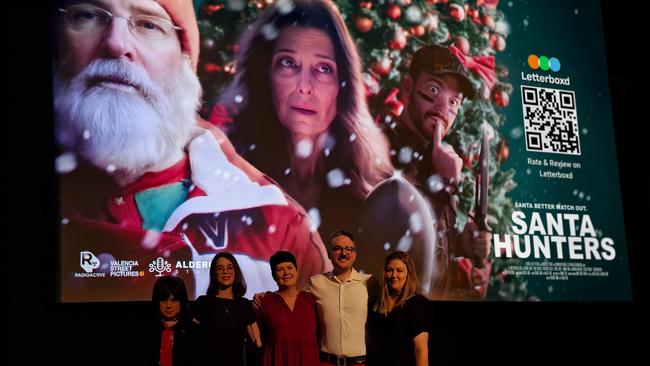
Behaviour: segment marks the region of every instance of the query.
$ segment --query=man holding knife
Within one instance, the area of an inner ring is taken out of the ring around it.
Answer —
[[[491,266],[488,257],[490,249],[491,235],[485,221],[487,210],[487,184],[477,185],[477,191],[481,188],[474,214],[475,220],[469,220],[461,233],[456,228],[456,202],[453,196],[457,193],[463,164],[462,160],[450,145],[442,141],[451,128],[464,99],[473,99],[476,93],[463,65],[448,49],[437,45],[428,45],[420,49],[414,54],[409,70],[402,83],[402,90],[405,107],[397,123],[392,126],[386,125],[384,129],[394,151],[393,164],[401,173],[402,177],[416,186],[427,198],[435,214],[436,228],[435,272],[429,294],[434,299],[481,299],[485,297]],[[483,158],[481,179],[487,179],[487,161],[489,150],[482,153]],[[413,242],[412,247],[423,244]]]

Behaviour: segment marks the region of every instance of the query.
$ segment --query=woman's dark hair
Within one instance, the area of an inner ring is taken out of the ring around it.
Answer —
[[[390,174],[392,170],[386,140],[373,121],[366,104],[361,68],[361,62],[355,45],[335,4],[329,0],[293,0],[288,8],[278,2],[268,7],[244,33],[239,41],[240,49],[237,60],[238,71],[233,82],[222,94],[220,102],[240,112],[236,119],[233,141],[240,153],[255,166],[283,184],[282,180],[288,178],[284,173],[290,164],[289,158],[293,153],[288,133],[278,120],[273,102],[269,71],[278,36],[284,27],[314,28],[326,33],[333,42],[340,86],[336,103],[337,113],[328,130],[329,136],[325,145],[331,152],[328,156],[322,155],[318,171],[324,180],[325,173],[335,168],[341,168],[352,181],[350,187],[355,196],[365,197],[370,188]]]
[[[210,266],[210,282],[206,294],[209,296],[215,296],[219,290],[219,284],[217,278],[216,268],[218,259],[221,258],[225,258],[233,264],[234,270],[234,281],[232,285],[233,298],[239,298],[243,297],[247,290],[247,286],[242,272],[235,258],[231,253],[223,251],[215,255]]]
[[[165,276],[158,278],[154,285],[152,295],[152,301],[158,310],[159,302],[168,300],[171,295],[174,299],[180,302],[181,307],[179,317],[184,318],[190,316],[190,309],[187,290],[182,278],[171,276]]]
[[[277,279],[275,276],[276,268],[278,264],[289,262],[293,264],[296,270],[298,269],[296,257],[291,253],[287,251],[277,251],[270,257],[269,262],[273,279],[277,281]]]

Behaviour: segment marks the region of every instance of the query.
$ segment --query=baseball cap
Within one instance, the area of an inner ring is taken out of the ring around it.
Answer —
[[[447,74],[453,74],[456,78],[458,82],[459,88],[463,95],[469,99],[473,99],[476,95],[476,91],[473,84],[469,79],[467,71],[460,61],[448,48],[434,44],[431,44],[418,49],[413,56],[408,72],[412,77],[423,71],[436,75]]]

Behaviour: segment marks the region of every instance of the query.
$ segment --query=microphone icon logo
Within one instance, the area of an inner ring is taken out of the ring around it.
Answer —
[[[149,272],[157,272],[156,277],[160,277],[163,276],[163,272],[171,272],[171,264],[167,261],[162,258],[163,257],[158,257],[158,258],[149,264]]]

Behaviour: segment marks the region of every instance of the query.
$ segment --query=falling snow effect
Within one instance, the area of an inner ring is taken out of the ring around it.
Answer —
[[[422,219],[421,215],[419,213],[415,212],[416,213],[412,213],[409,217],[409,228],[411,232],[415,234],[419,233],[422,229],[423,226]]]
[[[267,41],[271,41],[277,38],[279,32],[277,28],[273,24],[269,23],[262,27],[261,31],[263,36]]]
[[[69,219],[67,218],[62,218],[61,223],[63,225],[67,225],[69,223]]]
[[[256,144],[251,144],[249,147],[249,151],[252,151],[256,149]]]
[[[345,80],[341,82],[341,88],[345,88],[347,84],[347,83]]]
[[[230,0],[226,2],[226,6],[228,10],[235,12],[238,12],[244,10],[246,6],[246,1],[244,0]]]
[[[278,9],[281,14],[287,14],[293,10],[295,6],[294,5],[293,1],[289,0],[278,0],[277,3]]]
[[[420,23],[422,19],[422,12],[418,6],[413,5],[413,6],[408,7],[405,13],[405,16],[408,21],[412,23]]]
[[[312,208],[308,210],[308,214],[310,221],[310,230],[313,232],[317,231],[321,224],[321,219],[319,210],[316,208]]]
[[[588,134],[588,130],[587,128],[583,128],[582,131],[583,135],[587,135]]]
[[[249,226],[253,223],[253,219],[249,216],[247,215],[243,215],[241,218],[241,222],[247,224],[245,225]]]
[[[403,251],[408,252],[410,249],[412,245],[413,240],[411,236],[407,233],[401,238],[397,245],[397,250],[399,251]]]
[[[341,186],[345,183],[346,178],[344,173],[341,169],[337,168],[332,170],[328,173],[326,177],[328,184],[331,188],[337,188]]]
[[[410,163],[412,159],[413,155],[413,150],[411,147],[405,146],[400,149],[398,157],[398,160],[400,163],[405,165]]]
[[[142,247],[149,250],[153,249],[157,247],[160,241],[161,237],[161,233],[151,230],[147,230],[141,242]]]
[[[238,94],[234,98],[235,103],[239,104],[240,103],[243,101],[243,96]]]
[[[510,34],[510,27],[508,23],[504,21],[498,21],[497,23],[496,21],[495,32],[506,36]]]
[[[112,173],[116,170],[116,166],[113,164],[109,164],[106,169],[106,170],[108,173]]]
[[[183,223],[181,227],[182,231],[186,231],[188,228],[188,223]]]
[[[284,175],[289,175],[291,171],[291,170],[290,168],[286,168],[284,172]]]
[[[510,137],[513,139],[517,139],[523,136],[523,129],[520,127],[516,127],[518,128],[513,128],[510,132]]]
[[[268,233],[272,234],[276,232],[277,229],[275,225],[270,225],[268,228]]]
[[[383,247],[385,251],[389,251],[391,247],[391,244],[387,242],[386,242]]]
[[[299,141],[296,145],[294,154],[299,158],[305,158],[309,157],[312,153],[313,149],[313,144],[312,140],[304,139]]]
[[[55,168],[58,174],[65,174],[70,172],[76,169],[77,163],[76,155],[72,153],[68,152],[58,156],[55,161]]]
[[[484,120],[481,126],[482,131],[485,131],[488,137],[488,139],[492,139],[495,138],[495,134],[496,135],[493,127],[488,123]]]
[[[443,188],[444,190],[444,184],[441,179],[438,175],[432,175],[427,181],[427,186],[428,188],[431,193],[435,193],[440,192]]]
[[[84,140],[88,140],[90,137],[90,132],[87,130],[85,130],[82,135],[82,136]]]
[[[349,138],[349,141],[352,142],[356,140],[357,136],[356,134],[352,133]]]

